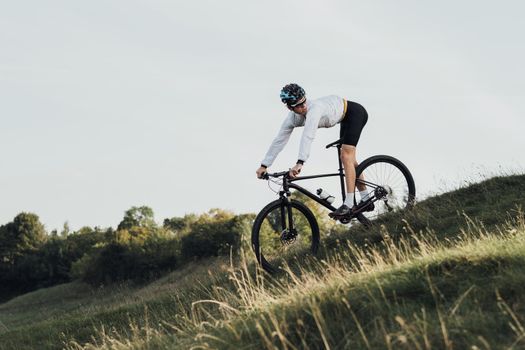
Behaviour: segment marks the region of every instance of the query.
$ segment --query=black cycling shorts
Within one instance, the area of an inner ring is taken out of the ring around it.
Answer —
[[[342,144],[344,144],[356,146],[359,140],[362,130],[366,124],[368,119],[368,114],[363,106],[355,102],[347,101],[347,109],[345,115],[343,119],[340,123],[340,137],[342,140]]]

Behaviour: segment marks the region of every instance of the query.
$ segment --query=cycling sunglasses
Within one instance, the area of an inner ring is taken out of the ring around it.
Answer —
[[[288,107],[293,108],[298,107],[302,107],[306,102],[306,98],[303,98],[301,102],[294,104],[288,104]]]

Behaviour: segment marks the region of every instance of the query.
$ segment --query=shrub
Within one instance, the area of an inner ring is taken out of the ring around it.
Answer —
[[[72,272],[74,276],[92,284],[105,284],[124,280],[145,281],[160,276],[161,274],[173,269],[177,266],[177,259],[179,248],[179,243],[174,239],[167,237],[154,237],[149,238],[144,241],[134,242],[130,242],[114,241],[98,249],[91,254],[86,255],[73,264]]]
[[[228,255],[231,250],[236,251],[240,245],[242,236],[251,225],[252,215],[235,216],[222,212],[212,211],[208,215],[203,217],[193,225],[191,231],[186,235],[181,238],[181,245],[183,258],[188,259],[224,255]]]

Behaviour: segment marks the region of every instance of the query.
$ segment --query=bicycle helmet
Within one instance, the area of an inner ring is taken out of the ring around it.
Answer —
[[[292,83],[283,87],[280,93],[280,95],[281,101],[291,107],[293,107],[305,97],[305,92],[303,88],[302,88],[298,85],[294,83]]]

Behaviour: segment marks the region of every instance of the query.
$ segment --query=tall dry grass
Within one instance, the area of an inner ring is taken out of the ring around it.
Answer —
[[[284,273],[276,278],[268,275],[254,264],[251,252],[242,251],[239,260],[231,260],[228,272],[229,284],[204,287],[207,297],[199,300],[178,300],[178,313],[168,321],[153,325],[143,320],[139,322],[129,320],[129,333],[125,334],[101,328],[90,344],[81,344],[71,340],[65,344],[68,349],[153,349],[161,348],[220,349],[243,347],[258,349],[371,349],[375,348],[398,349],[456,349],[467,344],[470,349],[516,348],[525,347],[525,328],[519,303],[525,299],[499,290],[504,284],[492,283],[491,275],[497,280],[505,270],[491,267],[494,261],[509,266],[508,277],[522,278],[516,270],[525,259],[525,220],[520,209],[516,217],[490,232],[480,223],[465,217],[467,229],[460,231],[454,240],[441,241],[431,232],[413,232],[407,222],[405,226],[411,235],[393,240],[385,229],[381,230],[382,240],[380,245],[362,246],[346,242],[323,260],[309,259],[300,269],[285,267]],[[488,276],[473,276],[479,278],[487,277],[488,291],[475,284],[459,287],[464,271],[472,267],[474,272],[484,272]],[[485,312],[498,319],[498,327],[507,330],[507,344],[498,344],[497,335],[489,328],[492,324],[483,319]],[[452,280],[458,279],[458,289],[447,284],[447,273]],[[409,296],[412,287],[418,291],[414,297]],[[465,320],[476,323],[473,327],[466,324]],[[488,305],[475,306],[481,300]],[[513,299],[511,304],[506,300],[507,296]]]

